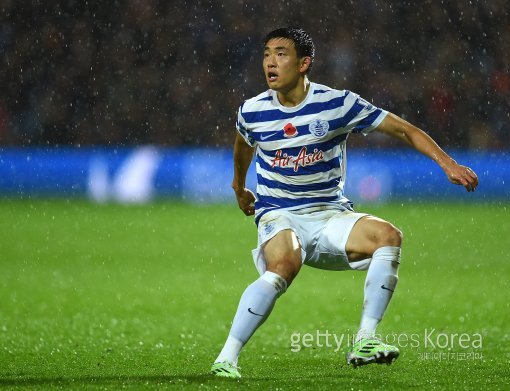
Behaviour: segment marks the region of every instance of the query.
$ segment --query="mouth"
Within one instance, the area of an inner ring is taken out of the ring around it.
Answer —
[[[277,80],[278,76],[278,74],[272,71],[269,71],[267,74],[267,78],[269,81],[270,82],[275,82]]]

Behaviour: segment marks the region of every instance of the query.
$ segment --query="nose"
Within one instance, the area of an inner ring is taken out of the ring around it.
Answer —
[[[276,67],[275,55],[268,55],[266,58],[266,64],[268,68],[272,68]]]

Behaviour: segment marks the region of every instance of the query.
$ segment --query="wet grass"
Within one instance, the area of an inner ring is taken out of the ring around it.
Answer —
[[[385,206],[361,206],[358,210],[373,213],[395,223],[406,235],[398,290],[379,330],[386,336],[400,337],[402,357],[392,366],[347,367],[344,361],[346,340],[338,347],[332,335],[339,337],[355,332],[361,308],[364,272],[336,273],[304,268],[290,290],[279,300],[272,315],[247,345],[240,358],[243,378],[240,382],[211,378],[207,373],[226,336],[239,298],[246,285],[257,277],[249,252],[256,244],[256,226],[233,206],[198,206],[164,202],[143,206],[94,205],[84,201],[0,201],[0,298],[0,388],[53,389],[160,389],[171,388],[235,389],[239,387],[257,389],[397,389],[408,387],[419,389],[506,389],[509,385],[509,304],[510,204],[425,204],[397,203]],[[304,346],[304,334],[310,334],[314,340]],[[460,344],[461,333],[471,340]],[[444,343],[456,333],[452,343]]]

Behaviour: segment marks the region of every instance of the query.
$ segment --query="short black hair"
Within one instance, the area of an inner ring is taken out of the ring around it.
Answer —
[[[310,57],[311,61],[307,73],[311,70],[313,64],[315,52],[315,47],[313,41],[309,35],[301,28],[296,28],[286,27],[274,30],[267,34],[264,40],[264,46],[266,46],[269,40],[276,38],[283,38],[288,39],[294,42],[295,47],[298,58],[306,57]]]

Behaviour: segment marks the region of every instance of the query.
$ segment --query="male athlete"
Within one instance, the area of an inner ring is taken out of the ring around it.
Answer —
[[[278,297],[285,292],[304,264],[314,267],[332,270],[367,270],[361,323],[352,348],[347,354],[347,363],[355,366],[373,363],[392,363],[399,355],[398,349],[375,338],[375,331],[397,286],[402,239],[402,233],[392,224],[374,216],[354,212],[351,202],[344,196],[346,139],[350,133],[381,132],[406,142],[438,164],[452,183],[464,186],[469,191],[474,191],[478,183],[477,176],[470,168],[460,165],[441,149],[426,133],[395,115],[374,106],[350,91],[333,89],[310,81],[307,76],[313,65],[315,49],[312,40],[303,29],[283,28],[269,33],[265,39],[263,67],[269,90],[244,102],[238,111],[237,134],[234,146],[234,177],[232,185],[240,208],[246,215],[254,215],[258,230],[258,247],[252,253],[260,277],[246,288],[241,298],[226,343],[211,368],[212,375],[240,379],[237,363],[240,350],[269,315]],[[256,154],[257,196],[245,187],[245,178],[254,153]]]

